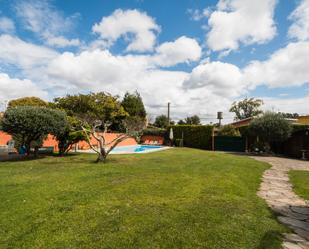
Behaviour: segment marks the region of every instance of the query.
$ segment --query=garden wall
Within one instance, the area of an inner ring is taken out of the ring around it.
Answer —
[[[44,141],[43,146],[44,147],[54,147],[54,151],[58,151],[58,143],[52,135],[48,135],[47,139]],[[11,140],[12,136],[8,134],[1,131],[0,132],[0,145],[7,145],[7,142]],[[125,146],[136,145],[137,143],[135,139],[133,138],[129,138],[119,143],[119,146]],[[85,150],[90,149],[90,147],[86,141],[80,141],[77,146],[79,150],[80,149]],[[109,142],[116,138],[119,134],[117,133],[107,133],[105,137],[105,139]],[[97,145],[97,141],[93,138],[91,140],[91,144],[96,146]]]

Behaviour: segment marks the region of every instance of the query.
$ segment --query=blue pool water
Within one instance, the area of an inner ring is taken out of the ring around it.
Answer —
[[[134,145],[132,146],[120,146],[113,149],[111,153],[141,153],[155,150],[163,148],[163,146],[149,145]]]

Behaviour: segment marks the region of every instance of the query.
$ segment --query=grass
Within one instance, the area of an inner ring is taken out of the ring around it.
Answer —
[[[309,200],[309,171],[299,171],[293,170],[289,172],[289,174],[290,180],[293,186],[293,190],[294,190],[296,194],[305,199]]]
[[[112,155],[106,165],[93,164],[96,155],[72,155],[64,158],[52,157],[29,161],[0,163],[0,248],[122,248],[180,248],[245,249],[280,248],[281,240],[280,233],[287,231],[277,221],[262,199],[258,198],[256,194],[263,171],[269,167],[267,164],[244,157],[191,149],[175,149],[155,153],[139,155]]]

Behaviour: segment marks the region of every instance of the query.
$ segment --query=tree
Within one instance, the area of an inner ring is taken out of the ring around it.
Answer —
[[[146,111],[141,97],[139,93],[137,91],[131,95],[128,91],[125,95],[121,103],[121,104],[126,112],[131,116],[135,116],[143,118],[146,118]]]
[[[299,114],[297,113],[283,113],[279,112],[279,114],[280,114],[285,118],[297,119],[299,116]]]
[[[201,124],[200,119],[197,115],[193,115],[195,116],[188,117],[185,119],[185,123],[189,125],[199,125]]]
[[[19,106],[15,107],[11,107],[7,109],[2,120],[2,130],[12,135],[19,138],[19,143],[25,146],[27,155],[30,155],[31,147],[36,142],[35,148],[38,149],[41,145],[44,138],[49,134],[54,135],[63,132],[66,126],[67,120],[66,115],[63,111],[50,109],[49,108],[33,106]]]
[[[8,107],[25,106],[35,106],[44,107],[48,107],[48,103],[41,99],[37,97],[23,97],[25,98],[20,98],[12,100],[8,103]]]
[[[169,124],[169,122],[168,117],[165,115],[159,115],[161,116],[157,116],[154,123],[154,126],[161,128],[167,128]]]
[[[111,123],[119,122],[129,115],[128,114],[121,105],[118,99],[118,96],[113,96],[107,93],[100,92],[98,93],[83,94],[73,95],[68,95],[64,97],[54,99],[54,107],[65,110],[69,116],[74,116],[78,118],[84,122],[90,124],[94,124],[97,120],[101,120],[103,124],[106,120]]]
[[[106,158],[113,148],[117,146],[122,141],[128,138],[139,134],[139,130],[143,129],[145,124],[145,120],[138,117],[128,117],[128,113],[124,109],[118,99],[118,96],[113,96],[107,93],[101,92],[96,93],[73,95],[69,95],[65,97],[55,99],[55,106],[58,108],[65,109],[69,116],[77,116],[82,123],[81,127],[86,137],[86,140],[93,151],[94,150],[98,155],[97,162],[105,162]],[[114,140],[109,142],[105,138],[108,130],[115,123],[122,123],[126,132],[118,135]],[[99,148],[95,148],[91,143],[91,139],[92,137],[98,141]]]
[[[238,130],[232,125],[224,125],[223,127],[222,125],[218,131],[217,135],[220,136],[240,136],[240,134],[239,130]]]
[[[181,119],[182,120],[179,120],[177,124],[180,125],[185,125],[187,123],[185,121]]]
[[[142,130],[145,128],[145,119],[138,117],[127,117],[123,122],[124,128],[125,126],[126,131],[125,133],[121,133],[113,140],[109,142],[105,139],[108,128],[112,123],[106,122],[102,123],[99,119],[96,124],[93,125],[91,129],[84,126],[82,127],[86,137],[89,145],[98,155],[96,162],[106,162],[106,159],[110,152],[121,142],[129,138],[134,138],[139,141]],[[98,149],[93,146],[90,142],[91,138],[90,138],[89,134],[93,136],[97,141],[99,145]],[[103,125],[104,129],[102,133],[97,132],[97,129]]]
[[[272,142],[283,141],[287,139],[290,135],[292,130],[292,126],[291,125],[281,114],[270,112],[266,112],[263,116],[256,118],[252,121],[251,122],[248,128],[249,128],[249,133],[253,135],[258,137],[266,146],[266,148],[270,148],[270,143]]]
[[[262,113],[263,113],[263,111],[259,109],[263,103],[264,102],[260,99],[248,98],[250,99],[246,98],[244,100],[237,102],[233,102],[233,103],[229,111],[235,113],[235,120],[241,120],[247,118],[254,117]]]
[[[87,139],[82,129],[81,123],[77,118],[68,116],[67,119],[68,120],[67,125],[64,130],[65,131],[60,131],[59,133],[55,134],[56,140],[58,141],[59,155],[63,155],[67,153],[72,147],[72,146],[80,141],[85,140]]]

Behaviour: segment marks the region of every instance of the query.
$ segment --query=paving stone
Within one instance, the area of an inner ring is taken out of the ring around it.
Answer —
[[[297,213],[308,215],[309,215],[309,207],[293,207],[295,206],[291,207],[292,211],[296,212]]]
[[[304,249],[298,245],[294,243],[288,242],[284,242],[283,244],[283,248],[286,249]]]
[[[309,232],[309,223],[292,218],[288,217],[280,216],[278,218],[280,222],[281,222],[285,224],[293,227],[300,228],[308,232]]]

